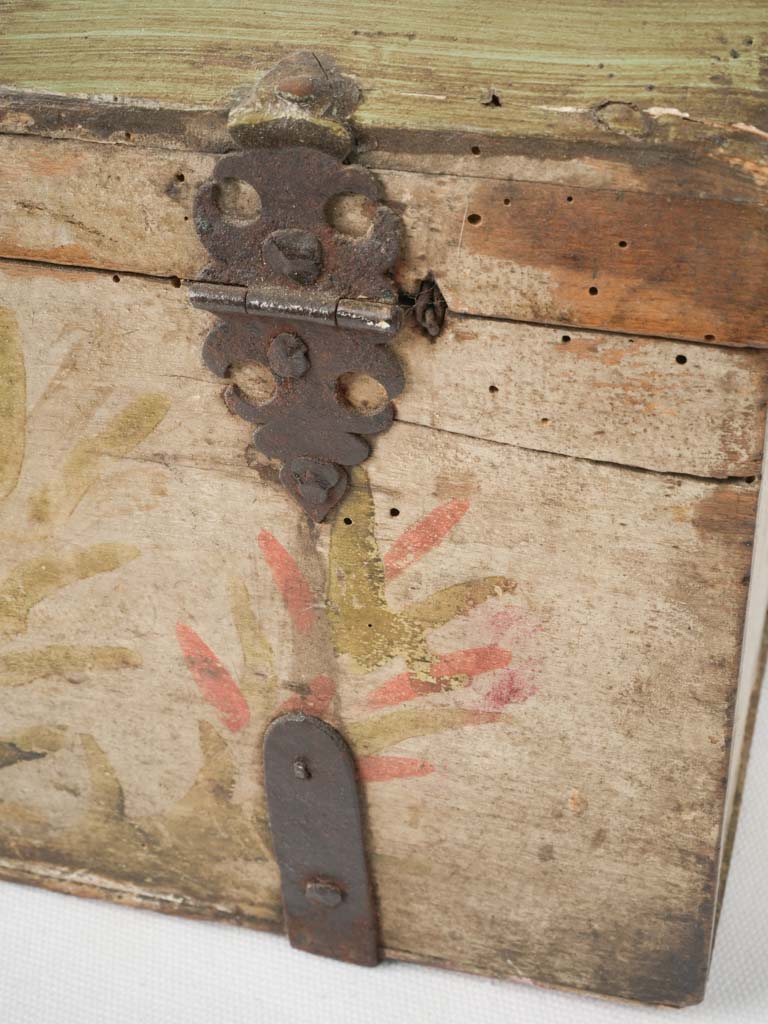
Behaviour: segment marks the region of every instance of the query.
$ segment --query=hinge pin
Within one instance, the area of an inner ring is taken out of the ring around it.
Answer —
[[[192,305],[212,313],[252,315],[324,323],[343,329],[368,331],[383,335],[394,334],[399,328],[401,319],[399,307],[395,301],[340,297],[313,292],[296,293],[285,289],[263,287],[247,288],[242,286],[206,283],[195,283],[189,286],[189,298]]]

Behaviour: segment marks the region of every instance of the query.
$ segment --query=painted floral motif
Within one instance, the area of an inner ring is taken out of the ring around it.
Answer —
[[[509,705],[523,702],[536,693],[534,678],[537,667],[532,661],[512,668],[512,651],[497,642],[503,636],[532,630],[519,609],[493,612],[488,629],[497,639],[486,645],[439,654],[430,649],[430,632],[515,589],[514,582],[504,577],[488,577],[455,585],[395,612],[387,601],[386,584],[438,547],[469,511],[470,502],[455,500],[437,507],[404,532],[382,556],[375,536],[373,500],[364,469],[353,474],[353,486],[332,528],[325,595],[315,595],[297,561],[269,530],[261,530],[257,541],[293,627],[296,645],[307,644],[315,661],[333,665],[339,656],[346,656],[361,676],[400,657],[407,662],[407,669],[365,689],[363,715],[342,715],[341,700],[333,674],[318,674],[281,701],[273,670],[263,671],[275,661],[269,643],[259,631],[257,644],[263,676],[270,679],[258,702],[263,725],[278,713],[300,710],[338,723],[357,754],[360,778],[367,783],[422,776],[433,773],[435,765],[425,759],[388,754],[389,749],[405,741],[453,729],[496,722]],[[237,733],[252,720],[251,707],[237,681],[203,639],[188,624],[178,624],[177,639],[189,671],[203,699],[214,707],[224,728]],[[257,626],[253,621],[244,622],[242,600],[234,617],[244,651]],[[432,704],[421,699],[464,689],[472,691],[470,701]],[[245,654],[246,672],[255,670]],[[331,647],[323,660],[322,646]]]
[[[56,675],[78,680],[105,670],[141,667],[140,653],[120,646],[55,644],[37,648],[15,649],[8,645],[26,633],[29,615],[34,607],[70,584],[121,568],[140,555],[137,547],[115,541],[75,548],[57,539],[58,529],[68,520],[90,489],[99,482],[103,458],[129,455],[162,421],[170,404],[164,396],[148,394],[131,401],[99,433],[77,440],[51,480],[30,497],[28,511],[29,526],[17,544],[20,552],[33,545],[39,553],[33,558],[22,557],[0,581],[0,688],[18,686]],[[22,471],[26,446],[26,382],[20,336],[12,313],[0,311],[0,505],[13,494]]]
[[[438,548],[471,512],[470,502],[458,498],[437,506],[381,551],[376,534],[373,497],[364,470],[353,470],[350,489],[332,527],[325,566],[312,576],[304,552],[292,553],[270,530],[263,529],[255,539],[290,624],[298,668],[289,685],[280,677],[271,642],[263,633],[245,580],[235,576],[228,581],[229,612],[241,646],[241,666],[236,673],[189,623],[178,623],[175,636],[199,700],[213,709],[218,726],[200,714],[197,723],[200,764],[185,791],[156,814],[131,815],[119,775],[95,736],[54,722],[0,737],[0,770],[32,771],[34,765],[64,750],[78,753],[87,777],[82,815],[66,827],[56,827],[33,808],[0,797],[0,853],[16,863],[34,861],[104,877],[119,877],[139,891],[181,893],[193,913],[232,901],[232,891],[254,894],[241,913],[268,923],[279,921],[279,893],[258,769],[249,769],[250,788],[243,789],[242,746],[235,750],[235,737],[242,733],[245,745],[257,753],[265,726],[276,714],[295,709],[324,717],[341,727],[357,756],[360,775],[365,784],[409,779],[409,786],[443,768],[434,757],[397,749],[401,744],[453,730],[495,723],[534,694],[537,664],[528,641],[537,628],[513,596],[516,584],[502,575],[461,582],[396,608],[391,602],[391,584]],[[141,554],[135,546],[117,540],[75,547],[61,540],[61,530],[90,489],[101,486],[102,460],[128,456],[162,421],[170,405],[164,396],[148,394],[133,399],[97,433],[76,440],[50,479],[27,499],[27,522],[18,544],[20,556],[0,582],[0,688],[20,687],[53,677],[77,684],[97,681],[99,673],[140,669],[142,654],[132,648],[100,643],[21,646],[33,608],[72,584],[122,569]],[[19,334],[11,314],[0,312],[0,510],[15,491],[23,466],[27,439],[25,377]],[[440,628],[469,617],[476,646],[441,650]],[[14,508],[10,529],[17,530],[18,512]]]

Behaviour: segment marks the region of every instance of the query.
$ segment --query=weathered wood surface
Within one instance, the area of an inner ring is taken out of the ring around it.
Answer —
[[[396,402],[399,420],[524,448],[653,470],[719,478],[755,476],[760,469],[768,388],[768,353],[756,350],[733,351],[716,347],[575,331],[565,335],[562,330],[449,315],[443,334],[434,343],[411,323],[394,342],[405,367],[407,386]],[[92,331],[100,337],[128,337],[155,362],[158,381],[171,372],[159,353],[173,351],[179,337],[196,339],[199,353],[214,317],[190,307],[185,290],[160,280],[72,270],[6,262],[0,264],[0,295],[9,307],[23,312],[41,331],[40,341],[26,358],[49,365],[70,337]],[[206,442],[206,456],[232,472],[239,468],[243,454],[214,429]],[[205,370],[199,357],[190,370],[199,387],[216,396],[223,383]],[[89,368],[91,388],[111,387],[109,372],[95,350]],[[179,438],[177,451],[192,464],[200,457],[192,435]],[[36,365],[33,381],[48,372]]]
[[[413,290],[430,269],[434,272],[452,310],[474,314],[675,337],[710,343],[755,346],[768,345],[768,302],[763,284],[768,270],[768,215],[764,209],[729,202],[637,193],[620,195],[603,189],[387,171],[380,174],[387,199],[404,208],[407,248],[397,274],[402,287]],[[210,174],[215,157],[0,136],[0,256],[194,278],[208,260],[193,228],[192,207],[195,190]]]
[[[682,144],[677,158],[662,148],[643,146],[643,134],[622,148],[601,145],[573,150],[543,140],[522,149],[518,140],[460,132],[446,138],[432,131],[402,137],[400,133],[372,129],[365,133],[356,125],[356,161],[375,169],[394,169],[524,181],[554,182],[575,187],[584,186],[672,195],[716,198],[763,204],[768,176],[768,154],[764,140],[750,133],[742,138],[735,153],[732,145],[709,156],[697,149],[694,163]],[[75,97],[10,89],[0,86],[0,134],[114,144],[124,149],[151,148],[219,153],[232,150],[232,138],[227,128],[227,110],[177,109],[106,97]],[[605,130],[623,132],[605,122]],[[661,116],[656,122],[656,130],[666,121]]]
[[[11,401],[2,402],[4,500],[0,506],[0,681],[9,691],[0,705],[0,871],[3,876],[270,928],[279,925],[277,874],[265,835],[258,751],[264,724],[279,707],[306,707],[338,723],[355,748],[363,778],[387,955],[648,1001],[682,1003],[700,998],[709,951],[731,719],[758,484],[710,481],[609,466],[398,422],[383,438],[333,524],[309,527],[262,460],[242,458],[250,428],[224,411],[218,387],[199,368],[203,316],[185,308],[182,292],[167,285],[82,272],[3,266],[1,353],[18,378]],[[586,341],[576,364],[601,359],[601,342]]]
[[[359,126],[379,144],[393,146],[392,136],[411,135],[410,148],[425,149],[424,135],[439,138],[434,150],[464,147],[463,133],[482,134],[540,148],[548,142],[621,147],[694,149],[723,163],[745,161],[744,147],[766,140],[765,63],[768,17],[760,0],[741,0],[727,7],[718,0],[687,0],[674,6],[655,0],[632,4],[516,3],[468,5],[452,0],[382,4],[366,2],[253,6],[241,0],[221,11],[202,0],[121,5],[110,0],[88,6],[60,0],[43,5],[6,3],[0,84],[52,92],[140,98],[168,107],[219,109],[230,105],[231,97],[290,50],[301,48],[330,52],[347,70],[361,78],[365,100],[358,113]],[[393,142],[408,149],[408,140]]]

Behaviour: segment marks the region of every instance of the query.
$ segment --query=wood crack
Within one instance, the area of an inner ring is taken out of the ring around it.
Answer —
[[[423,430],[467,438],[478,442],[503,448],[512,448],[529,453],[563,459],[567,459],[599,467],[605,467],[633,473],[710,483],[717,485],[734,484],[752,485],[761,478],[755,474],[722,477],[671,470],[658,470],[607,460],[598,459],[550,450],[525,446],[509,441],[500,441],[444,427],[431,426],[398,418],[395,422]]]

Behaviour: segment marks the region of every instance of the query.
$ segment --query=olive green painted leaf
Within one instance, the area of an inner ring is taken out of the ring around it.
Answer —
[[[91,734],[80,734],[80,741],[84,752],[91,785],[91,790],[88,814],[90,818],[105,822],[124,818],[124,794],[122,786],[112,765],[103,750]]]
[[[401,613],[405,618],[417,622],[426,628],[436,628],[464,615],[494,596],[511,593],[516,589],[516,583],[505,577],[498,576],[477,579],[457,584],[436,592],[424,600],[410,605]]]
[[[115,570],[136,558],[141,552],[134,546],[115,543],[105,543],[82,549],[72,550],[63,554],[52,554],[20,563],[0,584],[0,637],[13,636],[26,630],[29,611],[39,602],[72,583],[98,574]]]
[[[0,308],[0,501],[4,500],[15,487],[20,473],[24,455],[26,426],[26,377],[20,335],[15,317],[8,310]]]
[[[126,668],[136,668],[142,666],[142,658],[135,652],[124,647],[104,646],[49,645],[45,647],[0,654],[0,687],[20,686],[41,679],[59,676],[72,683],[80,683],[83,673],[97,671],[108,671]]]
[[[62,728],[43,726],[36,726],[22,731],[0,741],[0,768],[7,767],[18,762],[36,760],[61,749],[66,737],[66,730]]]
[[[499,720],[500,716],[497,712],[482,712],[442,707],[428,709],[410,708],[396,711],[345,724],[344,730],[357,758],[381,752],[406,740],[460,728],[469,725],[490,724]]]
[[[30,501],[31,516],[40,523],[50,523],[62,520],[72,513],[88,490],[99,478],[100,460],[103,456],[118,457],[127,455],[152,433],[166,415],[171,403],[164,395],[146,394],[135,399],[113,418],[102,431],[95,435],[81,439],[70,452],[64,463],[59,480],[45,486]]]

